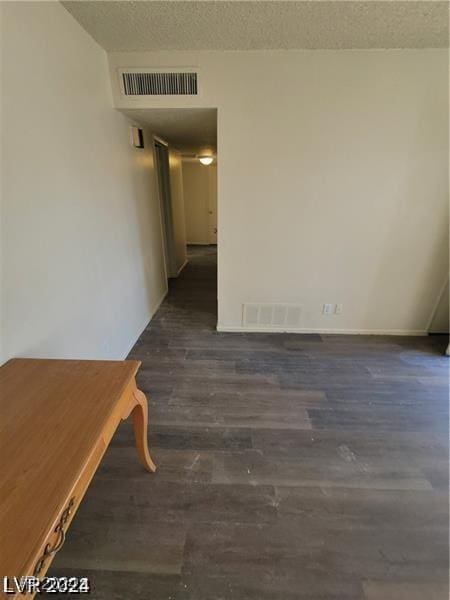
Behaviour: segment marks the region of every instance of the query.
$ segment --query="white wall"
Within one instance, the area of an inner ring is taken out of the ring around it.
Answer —
[[[200,164],[199,161],[185,160],[183,163],[183,177],[185,204],[185,213],[187,242],[190,244],[209,244],[209,202],[210,180],[209,174],[210,168]]]
[[[202,92],[198,98],[146,99],[132,102],[135,107],[218,107],[218,151],[220,158],[219,199],[219,328],[240,328],[243,302],[294,302],[303,305],[302,326],[307,330],[412,332],[424,332],[448,272],[448,55],[444,50],[366,50],[334,51],[113,53],[109,55],[116,106],[130,107],[131,101],[121,97],[117,86],[117,66],[199,66]],[[342,315],[321,315],[324,302],[344,304]]]
[[[132,149],[129,142],[129,123],[123,115],[112,109],[106,55],[58,2],[2,2],[2,126],[2,316],[2,361],[14,356],[102,358],[123,358],[150,318],[166,290],[161,241],[160,211],[155,186],[151,137],[147,135],[147,150]]]

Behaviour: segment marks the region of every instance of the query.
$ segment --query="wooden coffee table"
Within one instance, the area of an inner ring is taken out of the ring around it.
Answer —
[[[120,421],[132,415],[138,456],[147,471],[156,471],[147,447],[147,402],[143,393],[136,388],[135,378],[140,361],[105,361],[14,359],[0,367],[0,576],[16,577],[32,575],[43,578],[56,552],[63,546],[67,529],[105,452]]]

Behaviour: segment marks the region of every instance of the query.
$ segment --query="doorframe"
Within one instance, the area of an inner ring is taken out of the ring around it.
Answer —
[[[218,246],[218,177],[217,156],[216,152],[215,162],[207,167],[208,169],[208,206],[207,208],[208,212],[208,244]],[[212,194],[215,194],[215,219],[211,219],[213,212],[211,209],[212,204],[211,201]],[[212,231],[212,221],[215,226],[214,238],[211,242],[213,236]],[[214,187],[213,184],[213,178],[214,180]]]
[[[439,308],[440,304],[444,297],[444,293],[446,292],[449,285],[449,276],[447,276],[441,288],[436,301],[431,312],[426,328],[427,333],[430,333],[433,323]],[[450,349],[450,344],[449,347]]]
[[[157,146],[162,146],[166,148],[167,153],[169,153],[169,143],[158,135],[152,134],[153,157],[156,177],[156,185],[159,202],[160,221],[163,257],[164,261],[164,266],[166,281],[175,275],[172,271],[174,252],[173,244],[168,238],[167,226],[166,224],[168,219],[171,220],[171,213],[170,208],[168,215],[165,202],[171,202],[170,191],[170,166],[167,172],[169,188],[169,197],[165,199],[162,192],[162,188],[160,168],[160,163],[158,155]]]

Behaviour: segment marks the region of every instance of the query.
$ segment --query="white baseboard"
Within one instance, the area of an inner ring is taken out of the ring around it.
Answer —
[[[186,259],[177,272],[176,276],[177,278],[188,263],[188,259],[186,257]],[[162,300],[161,301],[162,303]]]
[[[150,322],[153,317],[168,294],[169,289],[168,285],[159,299],[152,308],[151,311],[151,315],[150,320],[146,323]],[[144,327],[142,331],[146,328]]]
[[[425,336],[429,333],[424,330],[400,330],[354,329],[310,329],[306,328],[298,329],[281,328],[273,327],[258,327],[230,326],[223,326],[218,324],[216,328],[218,332],[255,333],[284,333],[307,334],[326,334],[349,335],[381,335],[404,336]]]
[[[155,304],[151,309],[151,313],[150,318],[145,320],[145,322],[139,329],[139,333],[135,340],[131,343],[126,352],[122,355],[122,360],[125,360],[128,355],[141,335],[153,318],[155,314],[164,300],[168,293],[168,286]]]

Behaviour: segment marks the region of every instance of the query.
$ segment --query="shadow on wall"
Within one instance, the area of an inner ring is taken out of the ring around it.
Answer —
[[[447,280],[446,284],[443,286],[433,314],[430,320],[429,333],[440,334],[448,334],[450,321],[449,316],[450,309],[449,306],[449,281]]]
[[[427,199],[429,192],[428,181],[423,178],[423,156],[417,157],[416,148],[430,146],[427,137],[431,136],[429,124],[429,113],[425,110],[417,122],[417,127],[410,141],[411,153],[405,157],[403,171],[395,170],[390,181],[380,182],[379,194],[397,197],[391,204],[392,208],[390,214],[386,214],[384,219],[385,229],[379,231],[379,243],[376,249],[379,253],[378,270],[372,286],[368,291],[368,304],[374,306],[373,302],[374,298],[378,300],[375,305],[382,304],[384,315],[389,314],[391,306],[398,315],[398,299],[402,298],[404,305],[403,314],[408,315],[408,320],[401,323],[401,330],[425,333],[430,330],[431,323],[442,298],[443,305],[447,307],[446,331],[448,331],[449,228],[448,201],[446,196],[447,182],[436,188],[442,190],[442,210],[431,213]],[[436,179],[447,170],[439,163],[447,160],[448,153],[443,151],[437,156],[429,155],[430,164],[435,162]],[[377,315],[372,312],[366,315],[367,322],[373,324],[377,322]],[[398,322],[392,321],[389,326],[394,330],[400,328]],[[417,252],[417,248],[430,248],[429,252]],[[414,239],[404,233],[408,230],[415,233]],[[426,227],[421,224],[431,221],[435,221]],[[383,202],[383,210],[387,210],[388,204]],[[446,298],[444,288],[447,282]],[[433,231],[433,239],[428,238]],[[405,287],[409,291],[405,295]]]

